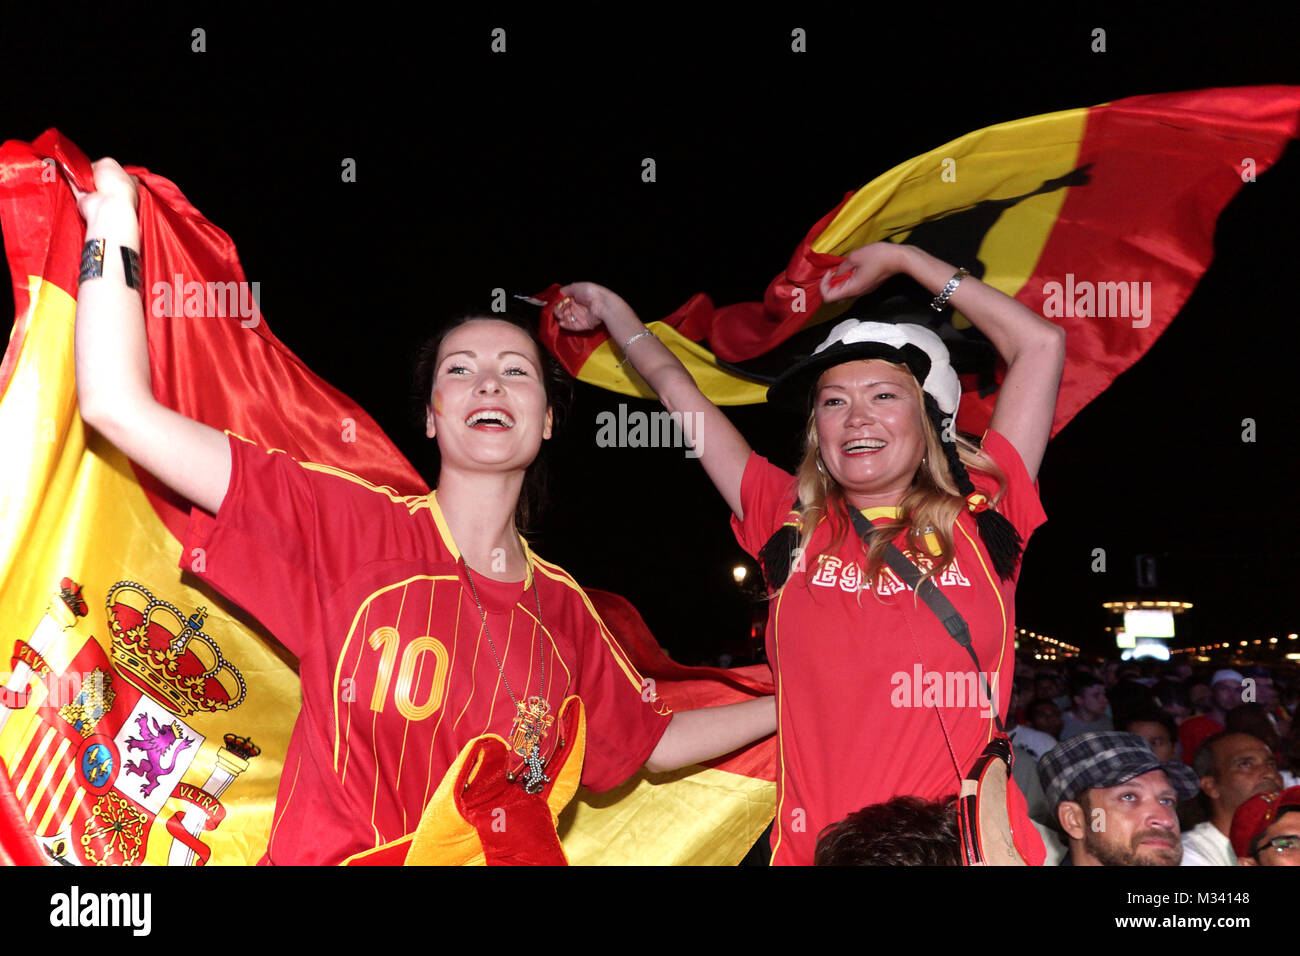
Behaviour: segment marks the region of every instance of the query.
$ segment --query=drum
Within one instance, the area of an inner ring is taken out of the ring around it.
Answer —
[[[998,735],[990,742],[963,781],[958,803],[959,830],[961,835],[963,864],[970,866],[1026,866],[1026,862],[1015,845],[1007,801],[1007,788],[1013,758],[1009,738]]]

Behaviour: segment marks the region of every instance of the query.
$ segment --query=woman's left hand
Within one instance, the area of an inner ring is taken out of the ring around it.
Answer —
[[[566,297],[556,305],[553,313],[562,330],[569,332],[583,332],[597,329],[604,325],[609,327],[611,319],[616,327],[629,319],[639,324],[635,314],[623,299],[611,290],[594,282],[576,282],[562,287],[559,292]],[[609,328],[611,334],[615,334],[616,328]]]
[[[823,301],[831,302],[866,294],[880,286],[884,281],[902,270],[901,245],[888,241],[880,241],[854,250],[833,270],[823,275],[819,285]]]

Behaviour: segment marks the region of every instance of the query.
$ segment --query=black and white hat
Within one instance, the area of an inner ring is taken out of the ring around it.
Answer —
[[[846,362],[879,359],[906,366],[922,388],[926,415],[940,439],[948,471],[975,518],[979,534],[1000,577],[1010,579],[1019,560],[1023,542],[1011,522],[991,508],[988,496],[976,488],[959,456],[958,445],[952,437],[961,396],[961,384],[945,344],[936,333],[918,324],[869,321],[850,318],[836,324],[826,339],[810,355],[791,366],[768,390],[767,402],[807,411],[811,407],[813,390],[823,371]],[[762,558],[769,581],[783,582],[788,574],[789,533],[777,532],[764,548]]]
[[[880,359],[908,367],[926,395],[930,395],[944,414],[955,418],[961,395],[960,381],[951,364],[948,349],[938,335],[921,325],[847,319],[835,325],[828,336],[810,356],[799,361],[784,373],[768,390],[767,402],[784,405],[807,405],[812,390],[824,370],[849,361]]]

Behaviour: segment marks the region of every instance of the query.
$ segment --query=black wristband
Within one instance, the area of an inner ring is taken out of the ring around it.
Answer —
[[[105,239],[88,239],[83,247],[80,267],[79,282],[102,277],[105,243]]]
[[[137,251],[125,246],[121,246],[124,277],[127,286],[136,291],[141,291],[142,285],[139,257]]]

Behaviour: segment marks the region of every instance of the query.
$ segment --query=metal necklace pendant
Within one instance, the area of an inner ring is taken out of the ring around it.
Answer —
[[[544,698],[537,696],[527,698],[527,702],[516,702],[516,714],[512,728],[511,748],[517,755],[526,757],[529,753],[538,749],[540,744],[545,738],[554,719],[550,714],[550,705]]]

